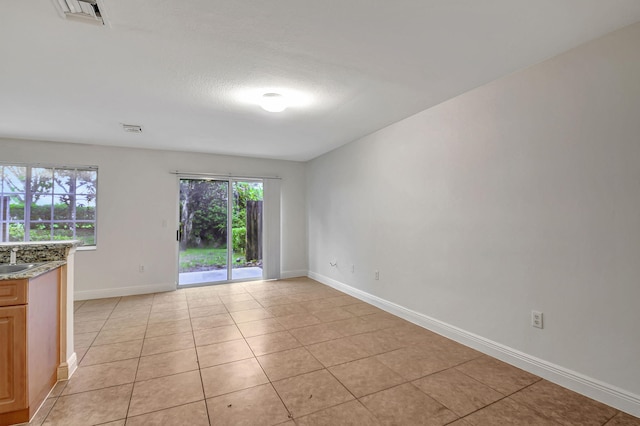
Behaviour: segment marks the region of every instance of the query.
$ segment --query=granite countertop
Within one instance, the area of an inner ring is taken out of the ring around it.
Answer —
[[[55,269],[66,264],[66,261],[52,261],[48,262],[42,263],[35,267],[28,270],[10,274],[4,274],[0,275],[0,281],[5,280],[31,279],[50,271]]]

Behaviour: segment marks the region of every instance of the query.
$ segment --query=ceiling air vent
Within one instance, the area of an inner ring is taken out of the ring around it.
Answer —
[[[83,22],[92,23],[100,25],[104,25],[104,20],[98,4],[97,0],[56,0],[56,3],[66,18],[83,21]]]
[[[142,127],[139,125],[122,124],[123,129],[125,132],[134,133],[142,133]]]

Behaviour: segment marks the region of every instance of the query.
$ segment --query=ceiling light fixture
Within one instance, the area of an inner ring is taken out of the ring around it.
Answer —
[[[275,93],[265,93],[260,100],[260,106],[265,110],[269,112],[281,112],[285,110],[288,106],[285,98],[281,94]]]

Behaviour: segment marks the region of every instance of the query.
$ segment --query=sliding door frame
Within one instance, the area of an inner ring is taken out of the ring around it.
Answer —
[[[264,190],[264,182],[265,178],[259,177],[241,177],[200,174],[202,173],[193,174],[176,172],[177,178],[176,183],[177,187],[176,208],[177,225],[176,250],[175,254],[176,262],[176,278],[175,282],[176,288],[183,288],[215,285],[249,281],[257,281],[265,279],[264,259],[261,269],[262,273],[261,277],[251,278],[233,279],[233,211],[235,202],[233,188],[234,182],[262,182]],[[180,242],[178,237],[180,234],[180,182],[187,179],[193,180],[225,182],[227,186],[227,263],[226,267],[227,279],[223,281],[204,282],[191,284],[179,284],[180,278]],[[264,245],[264,216],[262,218],[262,244]],[[264,253],[264,246],[262,248]]]

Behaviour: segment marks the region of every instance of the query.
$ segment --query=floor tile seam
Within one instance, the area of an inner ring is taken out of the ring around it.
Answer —
[[[195,347],[197,348],[201,347],[208,346],[221,343],[226,343],[231,341],[240,340],[240,339],[235,338],[233,339],[222,340],[207,344],[203,345],[199,345],[196,341],[195,343]],[[206,329],[202,329],[200,330],[196,330],[194,331],[208,330]]]
[[[50,397],[52,396],[45,398],[45,399],[41,404],[41,405],[36,412],[32,418],[32,420],[37,416],[44,406],[45,402],[49,400],[54,400],[50,407],[48,411],[44,416],[42,420],[38,425],[39,426],[43,424],[46,420],[54,406],[55,406],[60,395],[54,397]],[[28,422],[24,424],[27,425],[37,425],[34,423]]]
[[[282,397],[276,388],[271,379],[260,362],[254,351],[244,337],[245,344],[249,347],[249,349],[253,355],[253,358],[256,362],[262,371],[264,375],[267,379],[269,384],[274,391],[278,397],[283,406],[287,412],[289,419],[293,419],[293,415],[291,411],[284,401]]]
[[[105,386],[100,385],[100,387],[96,387],[94,388],[77,391],[66,394],[62,394],[57,398],[81,394],[95,391],[118,387],[131,384],[132,386],[135,382],[135,373],[133,381],[128,381],[121,383],[116,384],[112,384]]]
[[[260,355],[255,355],[255,352],[251,346],[246,340],[248,338],[244,338],[246,343],[250,348],[254,354],[255,357],[269,355],[286,351],[300,348],[305,346],[298,340],[298,339],[287,330],[283,330],[278,332],[270,333],[262,335],[249,337],[249,339],[256,337],[267,336],[265,335],[272,334],[286,332],[301,346],[294,347],[292,348],[282,349],[272,352],[267,353]]]
[[[502,400],[509,398],[509,396],[496,391],[501,397],[498,399],[492,402],[474,410],[464,415],[462,415],[457,412],[452,408],[448,406],[437,398],[435,396],[431,395],[418,386],[414,384],[414,382],[433,375],[437,374],[450,369],[454,367],[452,367],[447,369],[432,373],[426,376],[413,380],[407,381],[410,383],[417,389],[421,392],[437,402],[458,416],[458,420],[459,419],[466,417],[476,412],[488,407],[501,401]],[[488,387],[487,385],[471,377],[470,378],[479,383],[483,385]],[[491,389],[495,391],[492,387]]]
[[[92,344],[95,339],[103,329],[104,327],[104,323],[98,331],[93,331],[80,333],[76,333],[75,330],[75,323],[74,325],[74,341],[76,336],[76,335],[93,333],[97,333],[92,342]],[[105,323],[106,325],[106,321],[105,319]],[[91,346],[90,344],[89,348]]]
[[[190,332],[191,331],[182,331],[174,333],[166,334],[167,335],[149,336],[147,338],[148,328],[148,324],[145,330],[145,338],[144,336],[143,340],[155,339],[168,336],[173,336],[179,334],[186,334]],[[191,332],[195,331],[192,328]]]
[[[152,326],[156,326],[156,324],[161,324],[174,323],[180,321],[189,321],[189,326],[192,327],[191,320],[190,318],[184,318],[180,319],[177,319],[166,321],[153,322],[149,322],[147,325],[147,327]],[[158,326],[156,327],[160,327],[162,326]],[[184,332],[182,333],[187,333],[185,332]]]
[[[107,321],[110,315],[103,319],[89,319],[85,320],[81,319],[79,321],[77,317],[78,313],[76,312],[74,312],[74,324],[80,324],[89,322],[100,321]]]
[[[325,343],[333,340],[337,340],[341,338],[343,337],[329,339],[311,343],[308,343],[306,344],[299,340],[296,336],[291,333],[291,330],[285,330],[301,344],[301,346],[306,347],[321,343]]]
[[[188,309],[189,317],[190,319],[211,316],[219,315],[220,313],[208,315],[204,315],[200,317],[192,317],[191,315],[191,311],[199,309],[208,308],[215,306],[223,306],[225,310],[226,313],[230,313],[227,307],[222,302],[221,304],[215,305],[210,305],[194,307],[189,307],[188,305],[187,311]]]
[[[140,358],[140,356],[136,357],[109,361],[95,364],[83,365],[78,365],[77,369],[74,373],[74,376],[73,376],[67,380],[67,385],[66,384],[63,390],[64,391],[69,383],[73,378],[78,371],[78,370],[83,369],[89,368],[97,366],[102,366],[106,364],[114,364],[119,362],[128,361]]]
[[[127,415],[125,419],[126,424],[126,420],[142,416],[144,416],[159,412],[184,406],[200,402],[202,401],[205,402],[205,408],[207,408],[206,402],[206,398],[196,400],[192,401],[169,406],[162,408],[134,415],[135,416],[129,416],[127,410]],[[207,409],[207,417],[209,416]],[[209,423],[211,424],[210,418]],[[204,391],[203,394],[204,396]]]
[[[495,401],[492,402],[484,406],[472,411],[468,413],[463,416],[461,416],[455,421],[469,417],[478,412],[486,409],[503,401],[508,399],[512,402],[520,406],[528,407],[518,402],[510,399],[510,395],[508,396],[504,396]],[[555,425],[562,426],[553,420],[544,415],[544,417],[554,423]],[[441,403],[443,405],[448,409],[458,415],[454,410],[446,406],[445,404]],[[431,398],[435,399],[434,397],[430,396]],[[536,410],[537,415],[538,414]]]
[[[183,371],[168,373],[170,374],[162,374],[158,376],[155,376],[150,378],[138,380],[137,375],[137,371],[136,373],[136,377],[133,382],[134,384],[147,382],[152,380],[174,376],[182,374],[187,373],[193,372],[197,370],[199,371],[201,370],[198,365],[198,367],[191,369]]]
[[[504,396],[510,396],[503,393],[497,390],[485,383],[457,369],[457,367],[472,361],[478,358],[478,357],[472,359],[460,362],[460,363],[449,366],[436,371],[433,371],[425,375],[419,377],[411,380],[414,381],[419,380],[430,376],[436,374],[442,373],[442,372],[447,370],[454,369],[459,372],[463,374],[471,379],[484,385]],[[426,359],[424,358],[416,358],[419,359]],[[525,386],[528,387],[529,385]],[[399,348],[402,349],[404,348]],[[400,349],[395,349],[398,350]],[[392,352],[394,351],[389,351]],[[416,359],[411,359],[414,360]]]
[[[389,353],[399,350],[407,348],[409,346],[404,346],[406,347],[402,347],[381,352],[375,353],[371,353],[366,356],[365,357],[352,360],[333,365],[331,366],[340,365],[360,359],[371,357],[375,357]],[[334,340],[339,340],[344,338],[345,337],[354,337],[352,336],[345,336],[338,338],[334,339],[330,339],[325,341],[304,345],[302,346],[309,347],[317,344],[330,342]],[[360,348],[362,346],[358,345],[356,345]]]
[[[359,399],[367,395],[364,395],[360,397],[356,396],[347,386],[347,385],[340,380],[330,369],[329,367],[324,368],[329,372],[334,379],[338,381],[355,399],[359,401]],[[391,387],[377,391],[379,392],[393,387],[395,386],[391,386]],[[370,394],[374,394],[378,392],[374,392]],[[363,405],[365,404],[360,403]]]
[[[152,310],[150,311],[149,316],[158,316],[166,314],[170,312],[181,311],[185,311],[189,309],[187,308],[180,308],[176,309],[172,309],[160,310],[161,311],[155,310],[157,311]]]
[[[409,384],[415,389],[424,395],[433,400],[447,409],[453,412],[459,418],[455,420],[462,418],[458,414],[432,396],[423,391],[418,387],[412,383],[412,380],[408,380],[403,383],[393,385],[385,389],[360,397],[359,399],[363,398],[395,388]],[[488,405],[491,405],[497,401],[496,401]],[[508,397],[504,397],[503,400]],[[486,408],[486,406],[481,408]]]
[[[555,425],[560,426],[564,426],[564,425],[556,421],[547,415],[537,410],[526,404],[521,403],[511,398],[515,393],[520,392],[519,391],[512,393],[511,393],[503,399],[507,399],[511,402],[518,405],[526,408],[541,416],[546,419],[550,421]],[[527,386],[528,387],[532,385],[534,384]]]
[[[458,367],[473,361],[479,358],[479,357],[466,361],[449,368],[455,368],[459,372],[474,380],[479,382],[502,395],[509,397],[521,391],[530,387],[544,379],[538,376],[534,376],[538,379],[527,385],[526,385],[521,388],[514,391],[506,394],[487,383],[486,383],[481,380],[470,375],[463,371],[458,369]],[[498,358],[489,357],[496,360]],[[511,366],[510,364],[507,365]]]
[[[110,316],[116,308],[114,307],[110,309],[97,309],[79,312],[80,311],[75,311],[74,314],[78,314],[80,315],[85,313],[89,314],[94,313],[104,313],[108,312]]]
[[[225,302],[225,301],[221,299],[221,300],[225,305],[228,303],[230,304],[235,303],[239,303],[247,301],[257,301],[251,293],[247,292],[243,294],[248,294],[251,298],[252,299],[239,300],[235,301],[231,301]]]
[[[539,377],[536,381],[506,396],[508,398],[515,403],[522,405],[530,409],[540,415],[558,424],[555,420],[550,417],[545,413],[539,410],[537,406],[522,403],[512,398],[515,395],[526,389],[531,387],[539,383],[545,379]],[[619,413],[617,409],[615,414],[602,423],[603,426]],[[588,398],[584,395],[579,394],[567,388],[560,386],[563,389],[575,393],[580,396]],[[614,408],[612,407],[607,405],[607,407]]]
[[[217,306],[224,306],[223,302],[218,304],[211,304],[196,306],[192,306],[188,305],[188,309],[190,310],[195,309],[199,309],[212,307]],[[226,311],[226,306],[225,309]]]
[[[225,396],[255,388],[266,385],[270,385],[273,387],[272,383],[270,382],[268,377],[267,376],[267,381],[262,383],[254,384],[243,388],[230,391],[211,396],[207,396],[205,391],[204,388],[204,381],[203,384],[203,391],[205,396],[205,400],[208,400],[220,397]]]
[[[108,323],[111,319],[115,320],[127,318],[127,316],[126,315],[119,317],[114,317],[112,318],[111,315],[113,315],[113,311],[106,320],[105,319],[104,325],[107,325],[107,321]],[[149,318],[151,315],[151,311],[149,311],[149,312],[147,315],[147,323],[149,322]],[[113,327],[114,329],[121,328],[128,328],[126,327]]]
[[[92,347],[96,347],[105,346],[113,344],[126,343],[141,340],[138,338],[134,339],[120,340],[117,341],[105,343],[95,343],[95,339],[91,346]],[[99,336],[96,336],[96,340],[97,338]],[[144,342],[144,339],[142,339],[143,340]]]
[[[234,313],[243,312],[255,309],[263,309],[267,310],[262,306],[258,308],[255,307],[243,309],[235,310],[232,311],[227,308],[226,308],[228,313],[230,314]],[[268,318],[274,318],[272,317],[274,316],[270,317]]]
[[[211,420],[209,412],[208,405],[206,401],[206,396],[204,382],[202,375],[202,366],[200,360],[200,356],[198,352],[197,347],[195,344],[196,341],[195,336],[195,331],[192,326],[192,337],[194,345],[194,349],[196,356],[196,361],[198,373],[200,380],[201,388],[205,403],[205,410],[207,414],[207,419],[209,424],[211,425]]]
[[[198,362],[199,367],[198,367],[200,371],[202,370],[214,368],[229,364],[236,363],[241,361],[245,361],[250,359],[254,359],[260,364],[255,355],[252,355],[252,357],[249,357],[220,363],[219,364],[209,365],[205,367],[201,367],[199,361]]]
[[[219,342],[212,343],[205,345],[195,345],[195,335],[194,337],[194,346],[197,351],[197,348],[204,348],[208,346],[218,345],[224,343],[234,342],[242,340],[244,340],[248,347],[249,346],[244,337],[227,340]],[[199,330],[193,330],[194,332],[197,331],[201,331]]]
[[[297,424],[296,420],[330,409],[350,402],[357,401],[368,411],[372,414],[374,418],[378,419],[379,418],[369,411],[367,407],[358,400],[359,399],[354,397],[354,398],[349,400],[330,405],[304,414],[304,415],[299,416],[295,416],[291,415],[290,419],[294,421]],[[353,394],[350,395],[353,396]]]
[[[56,397],[56,404],[59,399],[80,395],[87,393],[101,391],[106,389],[110,389],[120,387],[127,385],[132,385],[132,393],[133,389],[134,382],[132,381],[130,382],[128,381],[124,383],[115,384],[97,388],[88,389],[77,392],[66,394],[62,394]]]
[[[197,320],[197,319],[213,317],[220,315],[228,315],[231,317],[232,317],[230,312],[226,311],[226,312],[208,315],[197,317],[193,317],[189,316],[189,320],[192,321],[195,319]],[[212,327],[210,328],[214,328],[216,327]],[[232,319],[233,321],[233,318]]]
[[[146,312],[146,309],[145,311],[141,311],[137,312],[136,311],[132,312],[127,312],[122,315],[116,316],[112,316],[115,314],[119,314],[119,311],[118,313],[114,312],[113,311],[108,319],[115,320],[132,316],[140,315],[145,313],[149,316],[151,312],[151,311]]]
[[[322,319],[318,318],[321,322],[321,324],[328,324],[344,320],[348,320],[352,318],[357,318],[356,316],[352,316],[351,318],[346,318],[332,319],[327,321]],[[322,311],[318,311],[316,312],[320,312]],[[318,325],[320,324],[315,324]],[[313,326],[312,324],[311,326]]]
[[[89,364],[82,364],[82,361],[79,365],[78,363],[78,368],[83,367],[89,367],[107,364],[121,361],[125,361],[133,359],[137,359],[141,357],[141,354],[139,354],[135,356],[132,356],[120,359],[116,359],[100,362]],[[141,347],[141,352],[142,350],[142,345]]]
[[[275,380],[271,380],[271,379],[266,372],[257,356],[256,359],[260,365],[263,371],[271,383],[280,381],[310,373],[322,370],[328,370],[328,367],[326,366],[319,360],[307,348],[307,352],[320,366],[319,368],[309,371],[289,376],[279,379]],[[300,347],[296,348],[293,348],[281,351],[280,352],[284,352],[290,350],[300,349]],[[261,355],[261,357],[268,356],[266,355]],[[270,355],[272,354],[267,354]]]
[[[106,422],[100,423],[93,425],[94,426],[108,425],[109,424],[113,422],[121,421],[125,421],[126,424],[126,417],[124,418],[112,420]]]
[[[141,357],[146,357],[156,355],[166,354],[167,353],[174,352],[177,350],[163,350],[163,351],[151,353],[149,354],[141,354],[140,358]],[[184,350],[193,348],[195,349],[196,348],[195,345],[192,347],[184,347],[181,349],[177,349],[180,350]],[[158,337],[162,337],[164,336],[160,336]],[[143,348],[144,350],[144,345]]]
[[[603,424],[602,422],[602,426],[606,426],[607,424],[608,423],[621,413],[622,413],[621,411],[616,409],[616,411],[614,415],[606,420]]]
[[[168,313],[178,312],[185,311],[189,312],[189,308],[178,308],[176,309],[170,309],[158,311],[150,311],[149,314],[150,318],[153,314],[156,314],[156,316],[165,315]],[[161,322],[163,321],[158,321]]]
[[[458,373],[462,374],[471,380],[481,385],[485,386],[503,397],[499,399],[503,399],[511,395],[505,395],[501,392],[500,392],[479,380],[473,377],[468,375],[462,371],[455,368],[462,364],[457,364],[457,365],[446,368],[445,369],[433,372],[421,377],[414,379],[410,381],[411,383],[442,373],[446,371],[453,370]],[[532,385],[532,384],[527,386],[523,389]]]

